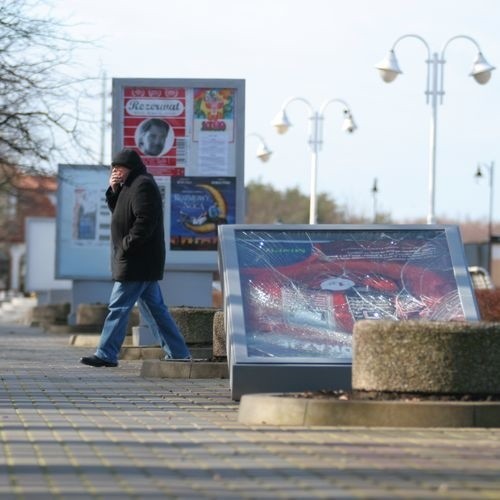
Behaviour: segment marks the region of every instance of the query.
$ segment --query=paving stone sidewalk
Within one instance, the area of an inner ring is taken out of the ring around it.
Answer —
[[[96,369],[78,364],[78,358],[90,350],[69,346],[67,335],[45,333],[38,329],[19,326],[0,325],[0,437],[0,499],[179,498],[237,499],[242,498],[368,498],[439,498],[500,499],[500,430],[478,429],[408,429],[250,427],[237,423],[237,404],[231,400],[227,380],[192,380],[144,379],[139,376],[141,361],[123,361],[117,369]]]

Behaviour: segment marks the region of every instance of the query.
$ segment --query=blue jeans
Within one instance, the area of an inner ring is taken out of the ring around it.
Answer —
[[[117,362],[120,349],[125,339],[128,320],[130,313],[137,301],[141,313],[160,343],[168,358],[185,359],[190,357],[190,352],[164,301],[159,284],[155,281],[129,281],[127,282],[115,282],[111,294],[108,307],[109,312],[105,320],[97,349],[95,355],[102,359],[112,362]]]

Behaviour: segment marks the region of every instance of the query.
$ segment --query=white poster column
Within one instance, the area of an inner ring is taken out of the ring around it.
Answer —
[[[25,260],[26,268],[24,288],[26,292],[36,293],[38,305],[47,304],[64,303],[69,302],[71,295],[72,281],[56,279],[55,275],[56,231],[56,219],[47,217],[28,217],[25,222],[25,235],[26,247]],[[19,267],[19,263],[15,263],[15,267]]]
[[[20,289],[21,261],[25,253],[26,244],[18,244],[16,245],[11,245],[9,249],[9,253],[11,262],[10,269],[10,289],[19,293]]]

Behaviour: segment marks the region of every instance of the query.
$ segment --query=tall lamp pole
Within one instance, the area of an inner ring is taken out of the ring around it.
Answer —
[[[292,124],[290,122],[286,113],[286,109],[290,103],[297,101],[304,103],[309,108],[309,137],[308,141],[311,152],[310,202],[309,219],[309,224],[316,224],[317,220],[317,175],[319,159],[318,157],[323,143],[323,128],[324,114],[328,106],[333,103],[340,103],[343,107],[344,119],[342,129],[346,132],[351,133],[355,131],[357,127],[355,123],[350,109],[347,103],[340,99],[331,99],[324,102],[317,111],[312,106],[306,98],[298,97],[293,97],[284,102],[279,113],[275,117],[272,124],[276,129],[279,134],[284,134]]]
[[[377,178],[375,178],[373,182],[373,187],[372,185],[371,191],[373,199],[373,223],[377,223],[377,201],[378,189]]]
[[[483,177],[482,168],[484,168],[488,171],[489,189],[489,203],[488,226],[488,255],[489,271],[491,274],[492,266],[492,254],[493,232],[493,215],[494,173],[494,164],[493,160],[490,164],[478,164],[475,176],[478,180]]]
[[[405,34],[397,39],[386,57],[376,67],[379,71],[382,78],[386,83],[390,83],[401,73],[395,53],[396,46],[403,40],[409,38],[416,39],[423,43],[427,51],[427,71],[426,102],[431,105],[430,140],[429,165],[429,201],[427,223],[432,224],[436,223],[435,210],[435,184],[436,162],[436,143],[438,98],[439,96],[439,104],[443,104],[444,90],[444,79],[445,51],[450,43],[458,39],[465,39],[472,43],[478,51],[476,59],[473,64],[470,74],[479,84],[485,84],[490,80],[492,70],[496,69],[486,61],[477,42],[468,35],[458,35],[451,38],[443,45],[441,51],[432,53],[426,40],[417,34]]]

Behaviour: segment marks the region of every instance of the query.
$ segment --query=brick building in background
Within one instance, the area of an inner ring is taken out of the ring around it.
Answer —
[[[0,290],[7,290],[17,292],[24,292],[25,260],[25,221],[27,217],[55,217],[56,213],[57,180],[56,176],[39,175],[21,173],[13,168],[3,167],[0,170]]]

